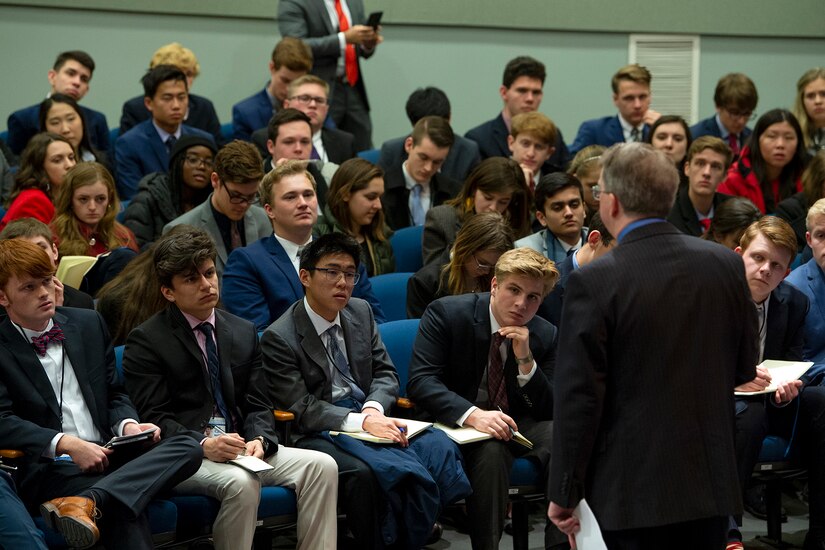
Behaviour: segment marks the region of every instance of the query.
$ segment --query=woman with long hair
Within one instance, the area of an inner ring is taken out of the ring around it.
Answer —
[[[797,92],[794,104],[793,111],[799,122],[802,131],[805,149],[812,155],[819,151],[825,149],[825,68],[817,67],[806,71],[797,82]]]
[[[133,231],[140,246],[144,247],[159,238],[165,225],[181,215],[204,202],[212,191],[211,176],[217,149],[211,140],[196,135],[183,135],[175,144],[171,151],[169,173],[154,172],[144,177],[138,184],[138,192],[133,197],[124,213],[124,225]]]
[[[786,220],[793,227],[801,252],[806,246],[806,219],[809,208],[820,199],[825,198],[825,148],[813,155],[801,177],[802,185],[802,191],[782,201],[776,208],[776,215]]]
[[[44,132],[32,137],[23,152],[21,158],[20,169],[15,179],[15,184],[10,197],[7,211],[0,223],[1,231],[9,221],[21,218],[29,217],[37,219],[47,224],[51,222],[55,213],[54,200],[67,172],[76,165],[76,151],[70,142],[60,135]]]
[[[489,290],[496,262],[501,255],[514,247],[514,237],[512,228],[506,219],[499,212],[483,212],[470,218],[461,228],[450,251],[444,251],[439,261],[431,262],[418,271],[408,282],[407,291],[407,318],[420,318],[429,304],[439,297],[475,292],[484,292]]]
[[[512,229],[516,239],[529,235],[531,231],[530,211],[532,196],[521,168],[515,160],[499,157],[491,157],[481,162],[468,176],[457,196],[446,203],[428,210],[425,221],[422,244],[423,260],[425,265],[438,259],[452,244],[461,226],[478,213],[487,212],[497,212],[503,215]]]
[[[120,247],[127,247],[138,252],[137,243],[131,230],[116,221],[116,215],[119,210],[119,204],[114,181],[110,173],[102,164],[95,162],[85,162],[75,166],[66,175],[55,205],[55,216],[52,226],[61,256],[74,255],[96,256]]]
[[[726,178],[716,190],[721,193],[748,198],[764,214],[774,213],[776,207],[781,201],[802,190],[800,177],[805,165],[805,152],[803,135],[798,121],[790,111],[783,109],[774,109],[765,113],[758,119],[748,143],[741,151],[739,159],[730,167]]]
[[[601,176],[602,168],[601,156],[606,151],[606,147],[599,145],[590,145],[580,150],[575,156],[571,162],[567,172],[572,175],[577,177],[581,183],[583,188],[583,195],[587,213],[586,212],[585,225],[587,226],[593,214],[599,210],[599,202],[593,195],[592,189],[597,185]]]
[[[369,276],[395,272],[395,261],[388,237],[391,232],[385,223],[381,200],[384,190],[384,173],[381,168],[361,158],[352,158],[341,164],[332,178],[327,194],[327,203],[324,209],[324,215],[317,221],[315,229],[319,235],[334,232],[340,232],[351,236],[360,244],[362,260]]]
[[[109,168],[108,160],[104,154],[93,147],[86,129],[85,115],[73,97],[57,93],[47,98],[40,104],[39,119],[39,127],[41,132],[51,132],[62,136],[69,140],[78,154],[78,161],[95,161],[100,162]]]

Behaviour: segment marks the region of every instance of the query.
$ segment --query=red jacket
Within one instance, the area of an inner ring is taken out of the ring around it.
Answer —
[[[742,150],[739,160],[731,165],[724,181],[719,186],[716,192],[747,198],[757,206],[763,214],[767,214],[765,201],[761,186],[751,166],[749,155],[749,149],[746,145]],[[774,207],[784,199],[802,190],[801,179],[797,178],[795,185],[795,189],[785,196],[780,195],[780,179],[775,179],[769,183],[774,198],[773,203]]]
[[[22,191],[14,200],[10,205],[8,210],[0,222],[0,232],[10,222],[17,219],[29,217],[34,218],[48,224],[52,221],[55,211],[54,205],[48,195],[41,190],[32,188]]]

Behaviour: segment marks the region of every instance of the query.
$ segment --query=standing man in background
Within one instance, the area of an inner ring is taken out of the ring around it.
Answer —
[[[298,37],[311,46],[314,60],[312,73],[327,81],[331,90],[330,116],[339,128],[354,135],[356,151],[372,149],[372,125],[369,113],[369,106],[358,57],[368,58],[372,56],[376,48],[383,40],[377,29],[363,24],[366,21],[363,0],[284,0],[279,3],[278,14],[279,30],[282,36]]]

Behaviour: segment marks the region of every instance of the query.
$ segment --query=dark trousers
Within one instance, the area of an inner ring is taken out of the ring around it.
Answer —
[[[152,548],[151,532],[144,511],[149,502],[157,495],[170,489],[196,472],[200,466],[203,456],[201,447],[194,439],[185,435],[177,435],[161,441],[145,452],[119,455],[120,450],[112,454],[108,471],[103,474],[85,474],[74,463],[58,461],[44,472],[33,494],[25,495],[27,503],[31,508],[54,498],[76,495],[90,489],[103,492],[108,497],[99,526],[103,545],[107,548],[131,549]]]
[[[602,532],[608,550],[658,550],[665,547],[671,550],[721,550],[725,548],[728,517],[715,517],[655,527]]]
[[[535,445],[532,451],[514,442],[504,442],[494,439],[461,446],[464,459],[464,467],[473,489],[473,494],[466,499],[468,516],[471,520],[469,528],[473,550],[493,550],[498,549],[507,508],[512,462],[519,457],[527,457],[537,461],[545,475],[542,481],[546,497],[548,493],[546,486],[549,478],[550,453],[552,438],[552,421],[534,421],[530,419],[521,419],[516,422],[521,433]],[[567,537],[548,521],[545,528],[545,547],[567,541]]]
[[[17,495],[14,489],[11,477],[4,472],[0,472],[0,548],[6,548],[18,550],[46,550],[46,544],[43,535],[35,525],[30,515]]]
[[[380,511],[384,501],[383,493],[369,465],[360,459],[349,454],[323,438],[307,435],[296,442],[297,447],[319,451],[329,455],[337,462],[339,474],[339,505],[346,513],[348,525],[355,539],[356,547],[360,549],[384,549],[380,526]]]
[[[347,83],[336,79],[331,92],[329,115],[339,129],[354,134],[354,146],[357,151],[372,149],[372,125],[369,110],[358,86],[351,86]]]

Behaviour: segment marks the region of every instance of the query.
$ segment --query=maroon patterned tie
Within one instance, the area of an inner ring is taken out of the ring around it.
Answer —
[[[32,344],[39,356],[44,357],[48,346],[50,342],[61,342],[65,340],[64,334],[61,328],[55,323],[50,330],[39,336],[32,337]]]
[[[498,407],[504,412],[508,412],[508,401],[504,373],[503,362],[500,350],[501,345],[506,338],[495,332],[493,336],[489,353],[489,359],[487,376],[488,386],[488,397],[491,409]]]

